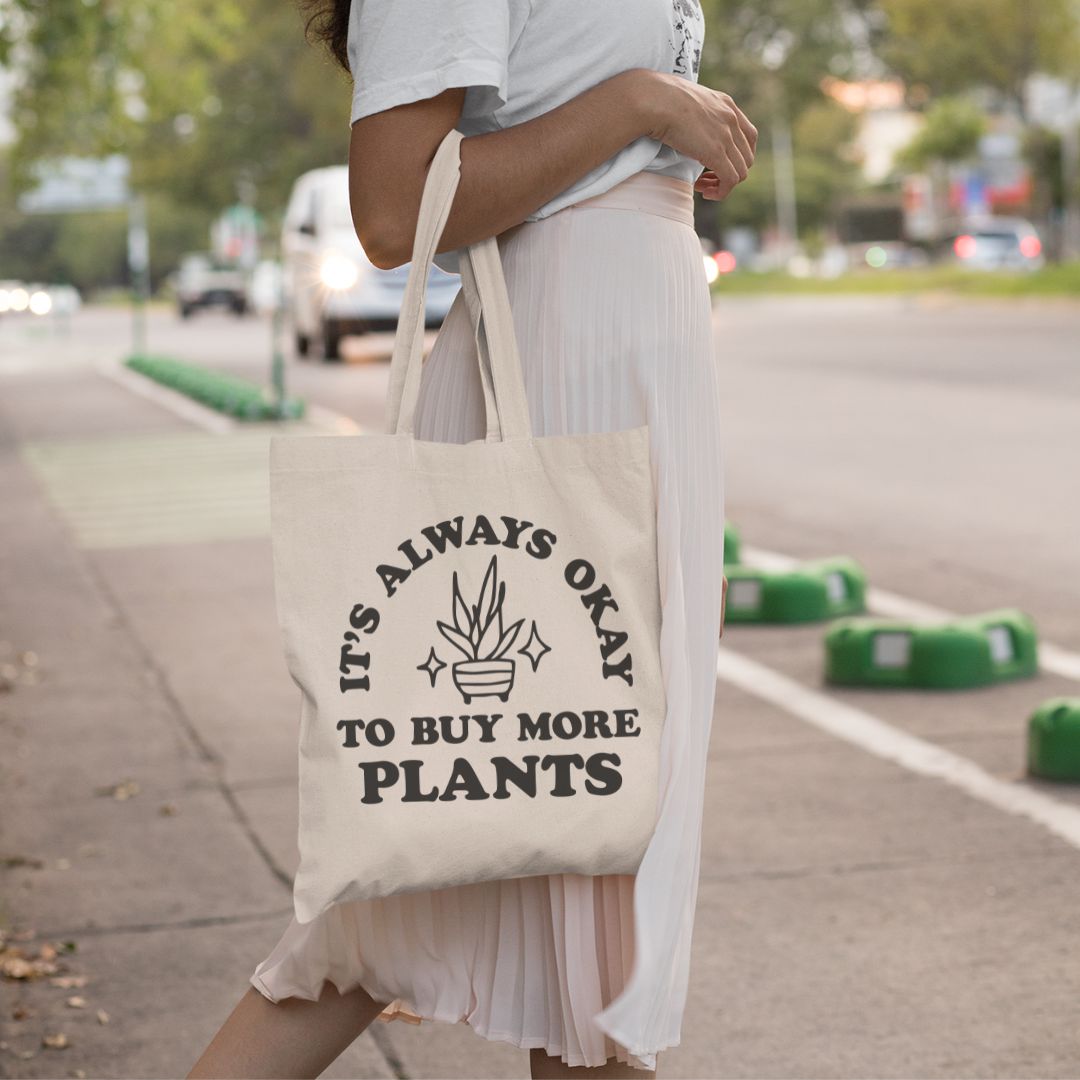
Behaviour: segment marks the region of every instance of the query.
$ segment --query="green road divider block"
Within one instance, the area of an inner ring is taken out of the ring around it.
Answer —
[[[866,576],[859,564],[846,556],[804,562],[792,570],[778,571],[761,570],[740,564],[724,567],[729,581],[726,605],[726,622],[737,623],[786,624],[819,621],[863,611],[865,607]]]
[[[725,522],[724,529],[724,566],[738,564],[741,560],[741,540],[739,532],[732,524]]]
[[[1027,768],[1031,776],[1058,781],[1080,782],[1080,698],[1059,697],[1044,702],[1030,717],[1028,727]]]
[[[125,360],[126,366],[159,383],[186,395],[213,409],[242,420],[296,419],[304,415],[305,401],[298,399],[287,399],[280,408],[267,392],[258,386],[222,373],[169,357],[136,355]]]
[[[830,628],[825,638],[827,682],[838,685],[964,689],[1037,674],[1037,635],[1032,619],[1017,609],[1001,609],[936,625],[925,625],[880,618],[860,617],[842,619]]]

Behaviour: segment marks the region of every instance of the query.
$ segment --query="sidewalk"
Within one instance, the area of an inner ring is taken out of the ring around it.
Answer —
[[[36,372],[0,375],[0,928],[15,935],[0,969],[0,1077],[184,1077],[289,921],[296,856],[296,692],[285,670],[274,609],[266,515],[263,430],[210,435],[87,369]],[[721,680],[711,743],[690,989],[680,1046],[660,1053],[660,1077],[1075,1077],[1076,1001],[1080,990],[1075,899],[1080,873],[1076,850],[1034,824],[863,752],[755,695]],[[833,695],[970,756],[1001,778],[1016,772],[1017,718],[1029,700],[1076,688],[1044,674],[1037,683],[962,695],[846,691]],[[340,1078],[527,1077],[528,1052],[477,1036],[467,1024],[374,1024],[325,1075]],[[821,626],[728,628],[723,648],[818,688]],[[786,539],[763,507],[753,535],[766,546]],[[932,596],[941,575],[921,585]]]
[[[295,756],[297,697],[283,664],[273,603],[263,472],[268,428],[211,436],[90,372],[45,382],[23,379],[7,384],[0,408],[0,505],[4,506],[0,571],[0,663],[10,689],[0,696],[0,782],[4,790],[0,836],[0,924],[30,961],[60,951],[39,977],[3,981],[0,1076],[182,1077],[245,989],[248,975],[276,942],[291,916],[291,876],[296,866]],[[340,1077],[391,1077],[400,1054],[392,1028],[377,1023],[325,1075]],[[435,1058],[459,1070],[480,1047],[477,1037],[463,1025],[438,1031]],[[484,1047],[482,1075],[528,1075],[523,1051]],[[408,1076],[434,1075],[422,1037],[408,1061]],[[26,971],[9,953],[8,974]]]

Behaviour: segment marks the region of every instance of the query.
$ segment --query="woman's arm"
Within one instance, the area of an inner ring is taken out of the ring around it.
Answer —
[[[503,130],[466,137],[461,144],[461,180],[438,250],[445,251],[483,240],[523,221],[528,215],[640,136],[651,136],[702,162],[706,170],[696,186],[707,198],[723,198],[746,176],[754,158],[757,132],[729,96],[675,76],[646,69],[633,69],[611,77],[543,115]],[[355,229],[368,256],[376,266],[389,270],[411,259],[413,238],[426,171],[442,138],[458,123],[466,89],[453,87],[436,96],[362,117],[352,127],[350,150],[350,196]]]

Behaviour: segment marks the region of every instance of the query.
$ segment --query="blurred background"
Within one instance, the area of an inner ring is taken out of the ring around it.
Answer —
[[[681,1046],[661,1054],[660,1074],[672,1077],[1068,1077],[1080,1070],[1080,342],[1080,6],[1069,0],[702,0],[707,26],[699,80],[730,92],[761,132],[751,177],[721,204],[697,200],[703,272],[712,289],[725,430],[728,611],[719,664],[692,980]],[[272,589],[265,472],[271,434],[381,432],[389,353],[408,267],[378,271],[353,236],[346,188],[350,83],[306,42],[295,6],[242,0],[0,0],[0,1076],[182,1076],[288,923],[296,858],[296,696],[282,659]],[[374,1025],[326,1075],[360,1077],[527,1076],[526,1054],[457,1025]],[[434,336],[459,280],[432,268],[426,317]]]

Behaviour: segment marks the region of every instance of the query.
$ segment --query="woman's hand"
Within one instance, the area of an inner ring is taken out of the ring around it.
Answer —
[[[672,74],[640,69],[643,79],[642,99],[646,110],[649,136],[700,162],[705,169],[693,186],[708,200],[722,200],[746,177],[755,159],[758,131],[728,94],[717,91]]]

